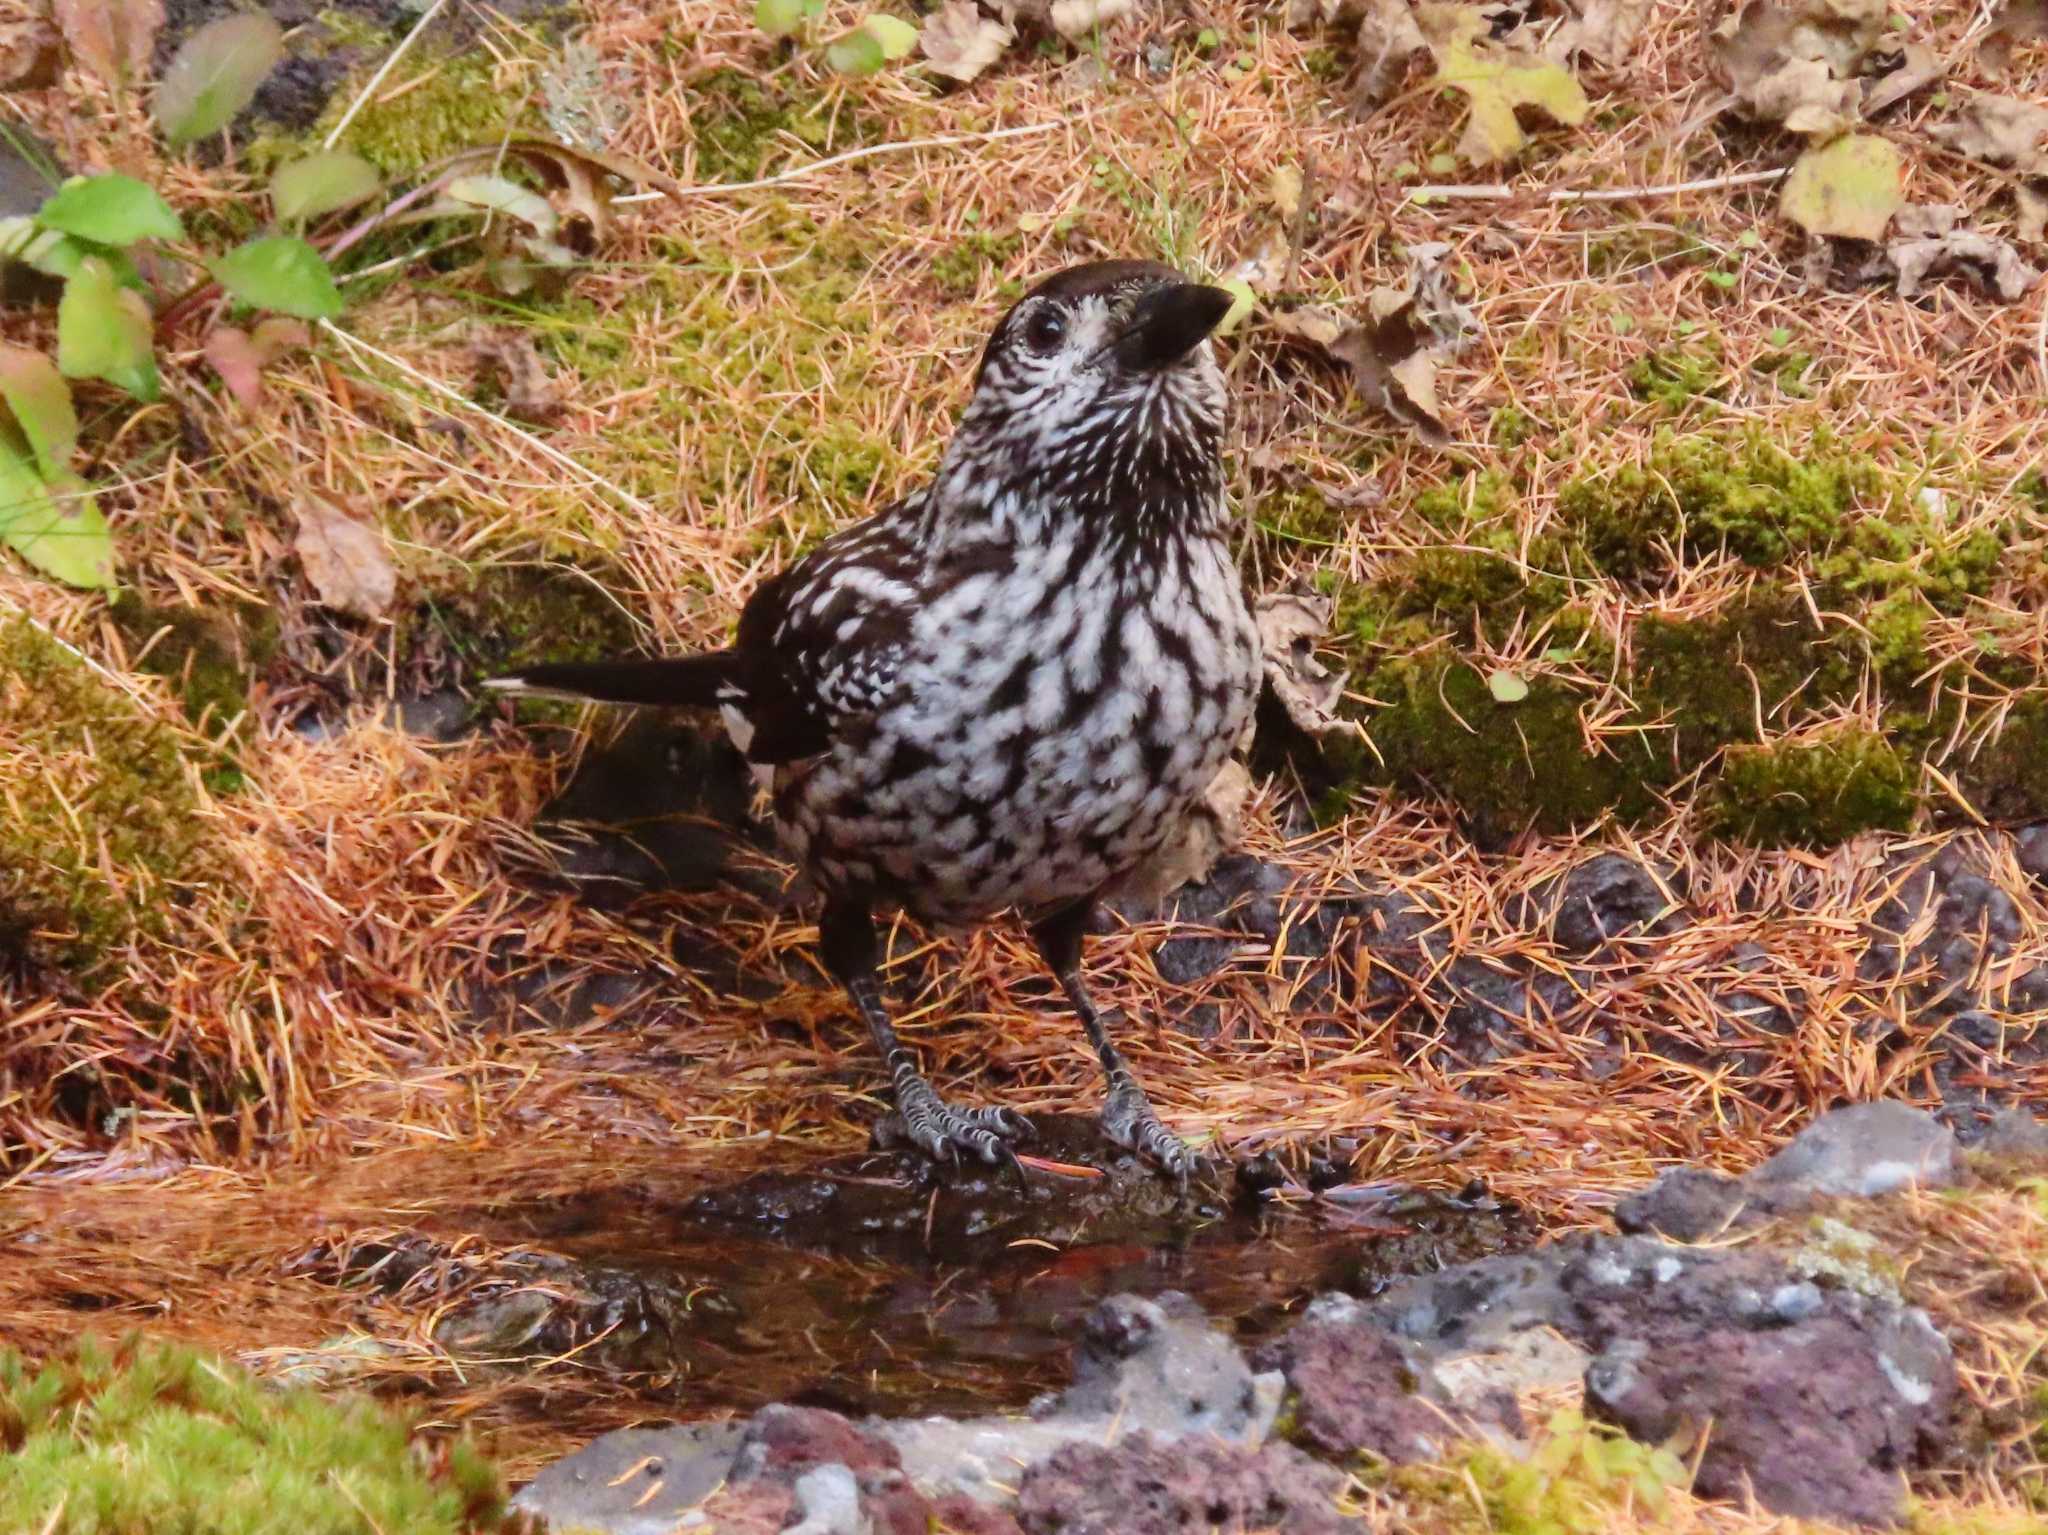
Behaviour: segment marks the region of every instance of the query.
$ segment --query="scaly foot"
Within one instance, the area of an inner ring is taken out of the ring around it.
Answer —
[[[1146,1158],[1177,1179],[1185,1189],[1196,1160],[1190,1148],[1161,1122],[1143,1090],[1126,1074],[1114,1083],[1099,1118],[1105,1134],[1111,1141]]]
[[[1021,1169],[1009,1141],[1031,1139],[1036,1130],[1026,1118],[1003,1107],[957,1107],[945,1101],[921,1076],[907,1075],[898,1085],[896,1111],[878,1126],[878,1137],[885,1145],[898,1138],[915,1145],[936,1163],[957,1167],[963,1151],[987,1163],[1008,1162],[1021,1178]]]

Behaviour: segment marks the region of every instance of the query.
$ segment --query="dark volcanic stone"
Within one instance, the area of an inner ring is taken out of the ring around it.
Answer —
[[[1743,1181],[1707,1169],[1683,1167],[1664,1173],[1655,1183],[1622,1198],[1615,1207],[1615,1221],[1620,1230],[1631,1233],[1658,1233],[1679,1241],[1698,1241],[1729,1229],[1747,1204]]]
[[[2016,838],[2016,856],[2020,867],[2035,883],[2048,884],[2048,822],[2023,828]]]
[[[1345,1481],[1341,1474],[1282,1442],[1271,1442],[1257,1449],[1210,1439],[1162,1443],[1143,1433],[1109,1446],[1071,1444],[1026,1472],[1020,1489],[1019,1522],[1030,1535],[1181,1535],[1215,1529],[1268,1532],[1272,1535],[1337,1535],[1362,1528],[1361,1522],[1339,1516],[1335,1503]]]
[[[1327,1298],[1316,1303],[1300,1323],[1253,1354],[1255,1368],[1282,1370],[1294,1395],[1296,1429],[1309,1448],[1338,1459],[1363,1450],[1394,1464],[1436,1459],[1447,1444],[1490,1427],[1518,1436],[1525,1429],[1513,1396],[1496,1390],[1459,1402],[1444,1389],[1433,1370],[1414,1359],[1400,1341],[1365,1319],[1363,1308],[1346,1298]]]
[[[1592,953],[1616,938],[1647,931],[1664,931],[1673,925],[1670,912],[1673,902],[1651,869],[1618,853],[1602,853],[1570,870],[1563,878],[1557,910],[1551,925],[1552,937],[1560,947],[1571,953]]]
[[[2048,1123],[2020,1109],[2007,1109],[1995,1117],[1986,1128],[1973,1149],[1978,1155],[1997,1161],[2008,1161],[2048,1167]]]
[[[863,1433],[842,1415],[820,1408],[774,1405],[761,1409],[748,1425],[736,1448],[730,1475],[734,1482],[761,1480],[789,1483],[816,1466],[837,1463],[858,1473],[882,1470],[900,1470],[901,1460],[896,1448],[883,1440]]]
[[[1773,1513],[1872,1524],[1895,1523],[1904,1503],[1903,1472],[1927,1459],[1928,1440],[1942,1433],[1954,1388],[1952,1370],[1929,1380],[1913,1377],[1851,1317],[1825,1313],[1770,1331],[1702,1325],[1690,1331],[1667,1323],[1649,1344],[1633,1338],[1615,1342],[1587,1369],[1587,1400],[1597,1413],[1643,1442],[1658,1443],[1679,1432],[1709,1431],[1695,1481],[1696,1491],[1710,1498],[1755,1499]],[[1792,1310],[1810,1304],[1819,1292],[1805,1286]]]

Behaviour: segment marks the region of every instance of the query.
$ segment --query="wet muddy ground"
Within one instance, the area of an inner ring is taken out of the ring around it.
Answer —
[[[1403,1276],[1533,1244],[1534,1225],[1476,1187],[1449,1191],[1329,1182],[1336,1169],[1310,1156],[1209,1168],[1184,1192],[1102,1141],[1089,1120],[1047,1116],[1028,1151],[1024,1187],[1006,1170],[970,1168],[944,1178],[905,1153],[874,1151],[735,1180],[653,1158],[524,1161],[515,1150],[371,1157],[284,1185],[204,1177],[155,1188],[21,1189],[0,1196],[0,1314],[26,1347],[89,1329],[115,1335],[134,1325],[188,1337],[291,1379],[367,1387],[482,1431],[515,1469],[530,1468],[612,1426],[743,1413],[777,1401],[888,1415],[1013,1409],[1066,1382],[1079,1319],[1106,1296],[1184,1291],[1247,1348],[1275,1332],[1315,1295],[1336,1289],[1369,1299]]]

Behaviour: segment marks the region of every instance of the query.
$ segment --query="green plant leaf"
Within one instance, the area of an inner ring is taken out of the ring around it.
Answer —
[[[786,37],[800,30],[805,23],[822,13],[825,0],[758,0],[755,12],[756,24],[763,33],[773,38]]]
[[[153,353],[151,315],[140,295],[120,285],[106,260],[88,255],[67,280],[58,311],[58,368],[68,378],[98,378],[123,389],[141,401],[154,401],[158,396],[158,377]]]
[[[42,475],[48,478],[68,472],[79,426],[68,385],[46,356],[29,348],[0,345],[0,394],[26,438]]]
[[[0,538],[38,569],[70,585],[87,589],[105,589],[114,586],[112,539],[106,524],[85,482],[67,471],[46,481],[22,447],[7,434],[0,434]]]
[[[1244,277],[1230,277],[1219,281],[1216,285],[1233,295],[1232,305],[1213,329],[1212,334],[1220,337],[1232,334],[1249,316],[1256,306],[1257,296],[1250,282]]]
[[[884,68],[886,57],[881,42],[870,32],[863,28],[846,33],[828,46],[825,55],[828,66],[840,74],[855,77],[871,76]]]
[[[155,99],[155,116],[170,145],[179,146],[221,130],[252,100],[259,87],[284,56],[283,33],[277,22],[265,15],[248,13],[224,17],[199,28],[180,48],[165,71]]]
[[[173,210],[155,190],[137,179],[117,173],[69,180],[44,202],[34,218],[43,229],[65,233],[106,246],[124,247],[146,238],[174,240],[183,237],[182,225]]]
[[[1514,704],[1526,700],[1530,691],[1528,682],[1517,674],[1503,670],[1495,670],[1487,676],[1488,689],[1494,699],[1501,704]]]
[[[543,237],[553,236],[558,220],[555,210],[545,197],[507,178],[488,175],[457,177],[446,188],[447,195],[456,201],[487,210],[503,213],[518,220]]]
[[[1566,127],[1582,123],[1589,112],[1589,102],[1577,79],[1559,63],[1533,55],[1498,51],[1484,44],[1489,24],[1477,6],[1429,8],[1446,13],[1450,30],[1430,40],[1439,65],[1434,84],[1452,87],[1468,97],[1471,112],[1456,151],[1475,166],[1498,163],[1514,158],[1528,142],[1517,120],[1518,108],[1533,108]]]
[[[1802,153],[1784,182],[1780,211],[1811,234],[1872,241],[1880,240],[1904,200],[1904,163],[1898,149],[1887,139],[1873,134],[1848,134]]]
[[[217,259],[211,267],[216,278],[235,299],[247,305],[305,319],[329,319],[341,313],[343,303],[326,261],[314,247],[298,237],[273,236],[255,239]]]
[[[374,196],[382,182],[376,169],[360,156],[344,151],[322,151],[280,166],[272,178],[270,192],[274,214],[281,222],[296,223],[351,207]]]
[[[919,34],[917,28],[895,16],[884,13],[877,13],[866,18],[861,28],[878,43],[886,61],[896,61],[908,56],[917,45]]]

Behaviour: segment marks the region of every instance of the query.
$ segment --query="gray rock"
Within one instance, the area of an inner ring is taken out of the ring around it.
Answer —
[[[1734,1227],[1749,1204],[1743,1181],[1708,1169],[1683,1167],[1664,1173],[1653,1185],[1623,1197],[1615,1207],[1616,1224],[1626,1233],[1659,1233],[1680,1241],[1697,1241]]]
[[[872,1420],[865,1427],[898,1450],[906,1474],[926,1491],[959,1493],[985,1503],[1006,1501],[1021,1469],[1076,1441],[1109,1443],[1124,1434],[1143,1431],[1163,1443],[1193,1434],[1208,1434],[1230,1442],[1257,1443],[1267,1435],[1278,1412],[1284,1382],[1277,1373],[1254,1374],[1234,1345],[1215,1331],[1187,1298],[1170,1291],[1154,1301],[1121,1295],[1103,1302],[1088,1316],[1071,1388],[1037,1402],[1028,1418]]]
[[[2048,1164],[2048,1124],[2021,1109],[2008,1109],[1992,1119],[1973,1149],[1978,1155],[1997,1161],[2012,1161],[2030,1164]]]
[[[699,1423],[660,1428],[633,1428],[614,1431],[546,1468],[512,1500],[514,1508],[538,1516],[555,1528],[600,1530],[613,1535],[671,1535],[690,1513],[724,1482],[742,1435],[744,1425]]]
[[[1648,931],[1665,931],[1672,927],[1676,903],[1653,870],[1618,853],[1602,853],[1578,865],[1563,876],[1558,893],[1558,905],[1550,927],[1558,947],[1573,953],[1592,953],[1616,938]]]
[[[786,1535],[867,1535],[871,1527],[861,1509],[861,1489],[853,1472],[843,1464],[829,1463],[811,1470],[796,1479],[793,1487],[801,1522],[787,1527]]]
[[[1072,1387],[1035,1405],[1030,1417],[850,1421],[825,1409],[770,1406],[743,1424],[619,1430],[549,1468],[516,1500],[517,1506],[558,1523],[625,1535],[650,1535],[669,1528],[723,1484],[735,1506],[711,1511],[734,1524],[770,1516],[785,1503],[764,1497],[761,1489],[787,1489],[805,1520],[842,1519],[848,1484],[858,1492],[853,1509],[877,1531],[926,1528],[922,1521],[942,1516],[950,1528],[996,1532],[1014,1528],[1003,1512],[1027,1470],[1077,1443],[1108,1447],[1135,1433],[1160,1446],[1193,1436],[1218,1444],[1258,1446],[1267,1436],[1278,1410],[1284,1382],[1277,1373],[1257,1375],[1186,1297],[1170,1292],[1155,1301],[1120,1295],[1098,1306],[1086,1320]],[[822,1521],[806,1528],[836,1533],[842,1525]]]
[[[1627,1232],[1655,1232],[1687,1242],[1803,1210],[1832,1197],[1876,1197],[1908,1189],[1950,1187],[1961,1175],[1961,1148],[1954,1133],[1928,1112],[1891,1100],[1840,1107],[1821,1116],[1778,1154],[1739,1179],[1702,1169],[1682,1168],[1666,1173],[1652,1186],[1622,1199],[1616,1206],[1616,1223]]]
[[[1953,1133],[1925,1111],[1895,1101],[1879,1101],[1838,1108],[1818,1118],[1789,1145],[1751,1174],[1749,1181],[1780,1197],[1795,1192],[1816,1196],[1874,1197],[1913,1188],[1952,1186],[1961,1174],[1960,1149]]]

